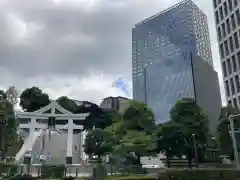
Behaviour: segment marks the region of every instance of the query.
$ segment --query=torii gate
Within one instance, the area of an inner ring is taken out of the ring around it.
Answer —
[[[73,148],[73,131],[76,130],[81,130],[83,129],[83,125],[76,125],[73,121],[80,120],[85,120],[89,113],[78,114],[74,114],[63,108],[55,101],[51,101],[48,105],[36,111],[32,112],[18,112],[16,113],[17,117],[19,120],[19,129],[29,129],[28,139],[34,136],[34,133],[36,129],[49,129],[48,124],[39,122],[37,121],[42,120],[47,120],[52,117],[56,120],[55,130],[56,129],[63,130],[67,130],[67,142],[66,163],[68,164],[72,164]],[[66,125],[60,125],[58,124],[58,120],[67,120],[67,121]],[[23,124],[21,123],[21,119],[27,119],[29,120],[27,124]],[[32,151],[33,145],[27,148],[28,151]],[[17,157],[19,154],[21,150],[20,150],[18,154],[16,155],[17,159],[19,159],[22,157]],[[83,147],[81,147],[81,152],[84,152],[83,151]],[[26,143],[27,139],[22,147],[23,148]],[[84,157],[83,153],[80,154]],[[82,141],[84,141],[81,136]]]

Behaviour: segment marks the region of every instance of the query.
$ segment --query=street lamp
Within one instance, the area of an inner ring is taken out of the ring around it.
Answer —
[[[237,143],[235,135],[234,125],[233,118],[238,117],[240,116],[240,114],[236,114],[238,115],[229,115],[228,118],[230,122],[230,129],[233,145],[234,153],[234,157],[237,169],[240,169],[239,156],[238,152]]]
[[[198,168],[198,156],[197,145],[196,138],[196,134],[192,134],[194,146],[194,150],[195,164],[196,168]]]

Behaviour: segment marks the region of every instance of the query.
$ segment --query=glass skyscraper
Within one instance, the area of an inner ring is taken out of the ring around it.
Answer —
[[[154,111],[155,117],[158,122],[164,122],[169,120],[169,111],[178,100],[184,97],[191,97],[196,99],[196,88],[194,80],[194,74],[195,74],[193,66],[194,60],[198,61],[202,61],[213,70],[213,66],[207,21],[207,17],[197,6],[192,0],[185,0],[168,9],[157,14],[135,25],[135,26],[132,30],[132,67],[133,89],[133,98],[137,100],[142,101],[149,105]]]

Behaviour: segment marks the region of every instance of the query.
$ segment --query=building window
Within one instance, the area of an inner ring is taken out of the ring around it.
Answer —
[[[237,104],[237,99],[235,98],[233,99],[234,107],[235,107],[239,106]]]
[[[227,68],[225,60],[223,63],[223,72],[225,78],[227,75]]]
[[[239,75],[237,75],[235,77],[235,81],[238,94],[240,91],[240,86]]]
[[[240,12],[238,8],[236,11],[236,16],[238,25],[240,25]]]
[[[230,96],[230,90],[228,81],[225,81],[225,85],[227,96]]]
[[[233,7],[232,0],[228,0],[229,11],[231,12],[233,9]]]
[[[219,26],[217,29],[217,34],[220,42],[222,40],[221,31]]]
[[[219,14],[217,10],[215,13],[215,16],[216,24],[219,24],[220,20],[219,19]]]
[[[234,38],[235,44],[236,49],[240,48],[239,47],[238,35],[236,31],[234,34]]]
[[[235,8],[238,4],[238,0],[233,0]]]
[[[222,29],[222,33],[223,37],[226,37],[226,33],[225,24],[224,23],[221,25]]]
[[[220,44],[220,54],[221,58],[224,58],[224,49],[223,44],[224,43]]]
[[[222,6],[219,8],[220,18],[222,21],[224,18]]]
[[[237,64],[235,56],[234,55],[230,58],[232,59],[233,69],[234,72],[237,72]]]
[[[228,14],[228,10],[227,3],[225,1],[223,4],[225,16],[229,15]]]
[[[231,28],[230,21],[229,19],[226,20],[227,32],[230,33],[231,32]]]
[[[214,8],[217,8],[217,0],[214,0]]]
[[[234,95],[236,92],[233,79],[232,77],[230,80],[230,83],[232,95]]]
[[[231,35],[229,39],[230,51],[233,52],[234,52],[234,46],[233,37]]]
[[[230,76],[232,73],[232,68],[231,64],[230,59],[227,59],[227,63],[228,73]]]
[[[240,52],[238,52],[237,55],[238,67],[240,71]]]
[[[236,27],[235,16],[233,13],[231,16],[231,22],[233,31]]]
[[[229,49],[227,39],[224,43],[225,53],[226,56],[230,55],[229,54]]]
[[[233,105],[231,103],[231,100],[229,100],[228,103],[229,105]]]

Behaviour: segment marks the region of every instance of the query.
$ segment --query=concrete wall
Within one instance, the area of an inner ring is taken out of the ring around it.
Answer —
[[[205,61],[199,57],[195,55],[192,59],[193,71],[194,79],[194,83],[196,96],[196,100],[198,104],[203,110],[209,118],[209,126],[211,133],[215,133],[216,132],[216,128],[218,124],[218,119],[220,114],[220,110],[222,105],[221,102],[221,98],[219,84],[218,75],[216,71]]]
[[[100,107],[103,108],[109,109],[113,109],[119,112],[119,113],[123,113],[129,106],[130,105],[131,99],[126,98],[122,97],[118,96],[120,97],[112,97],[106,98],[101,102]]]
[[[129,107],[131,100],[129,99],[119,99],[119,111],[118,109],[119,113],[124,113],[125,110]]]

